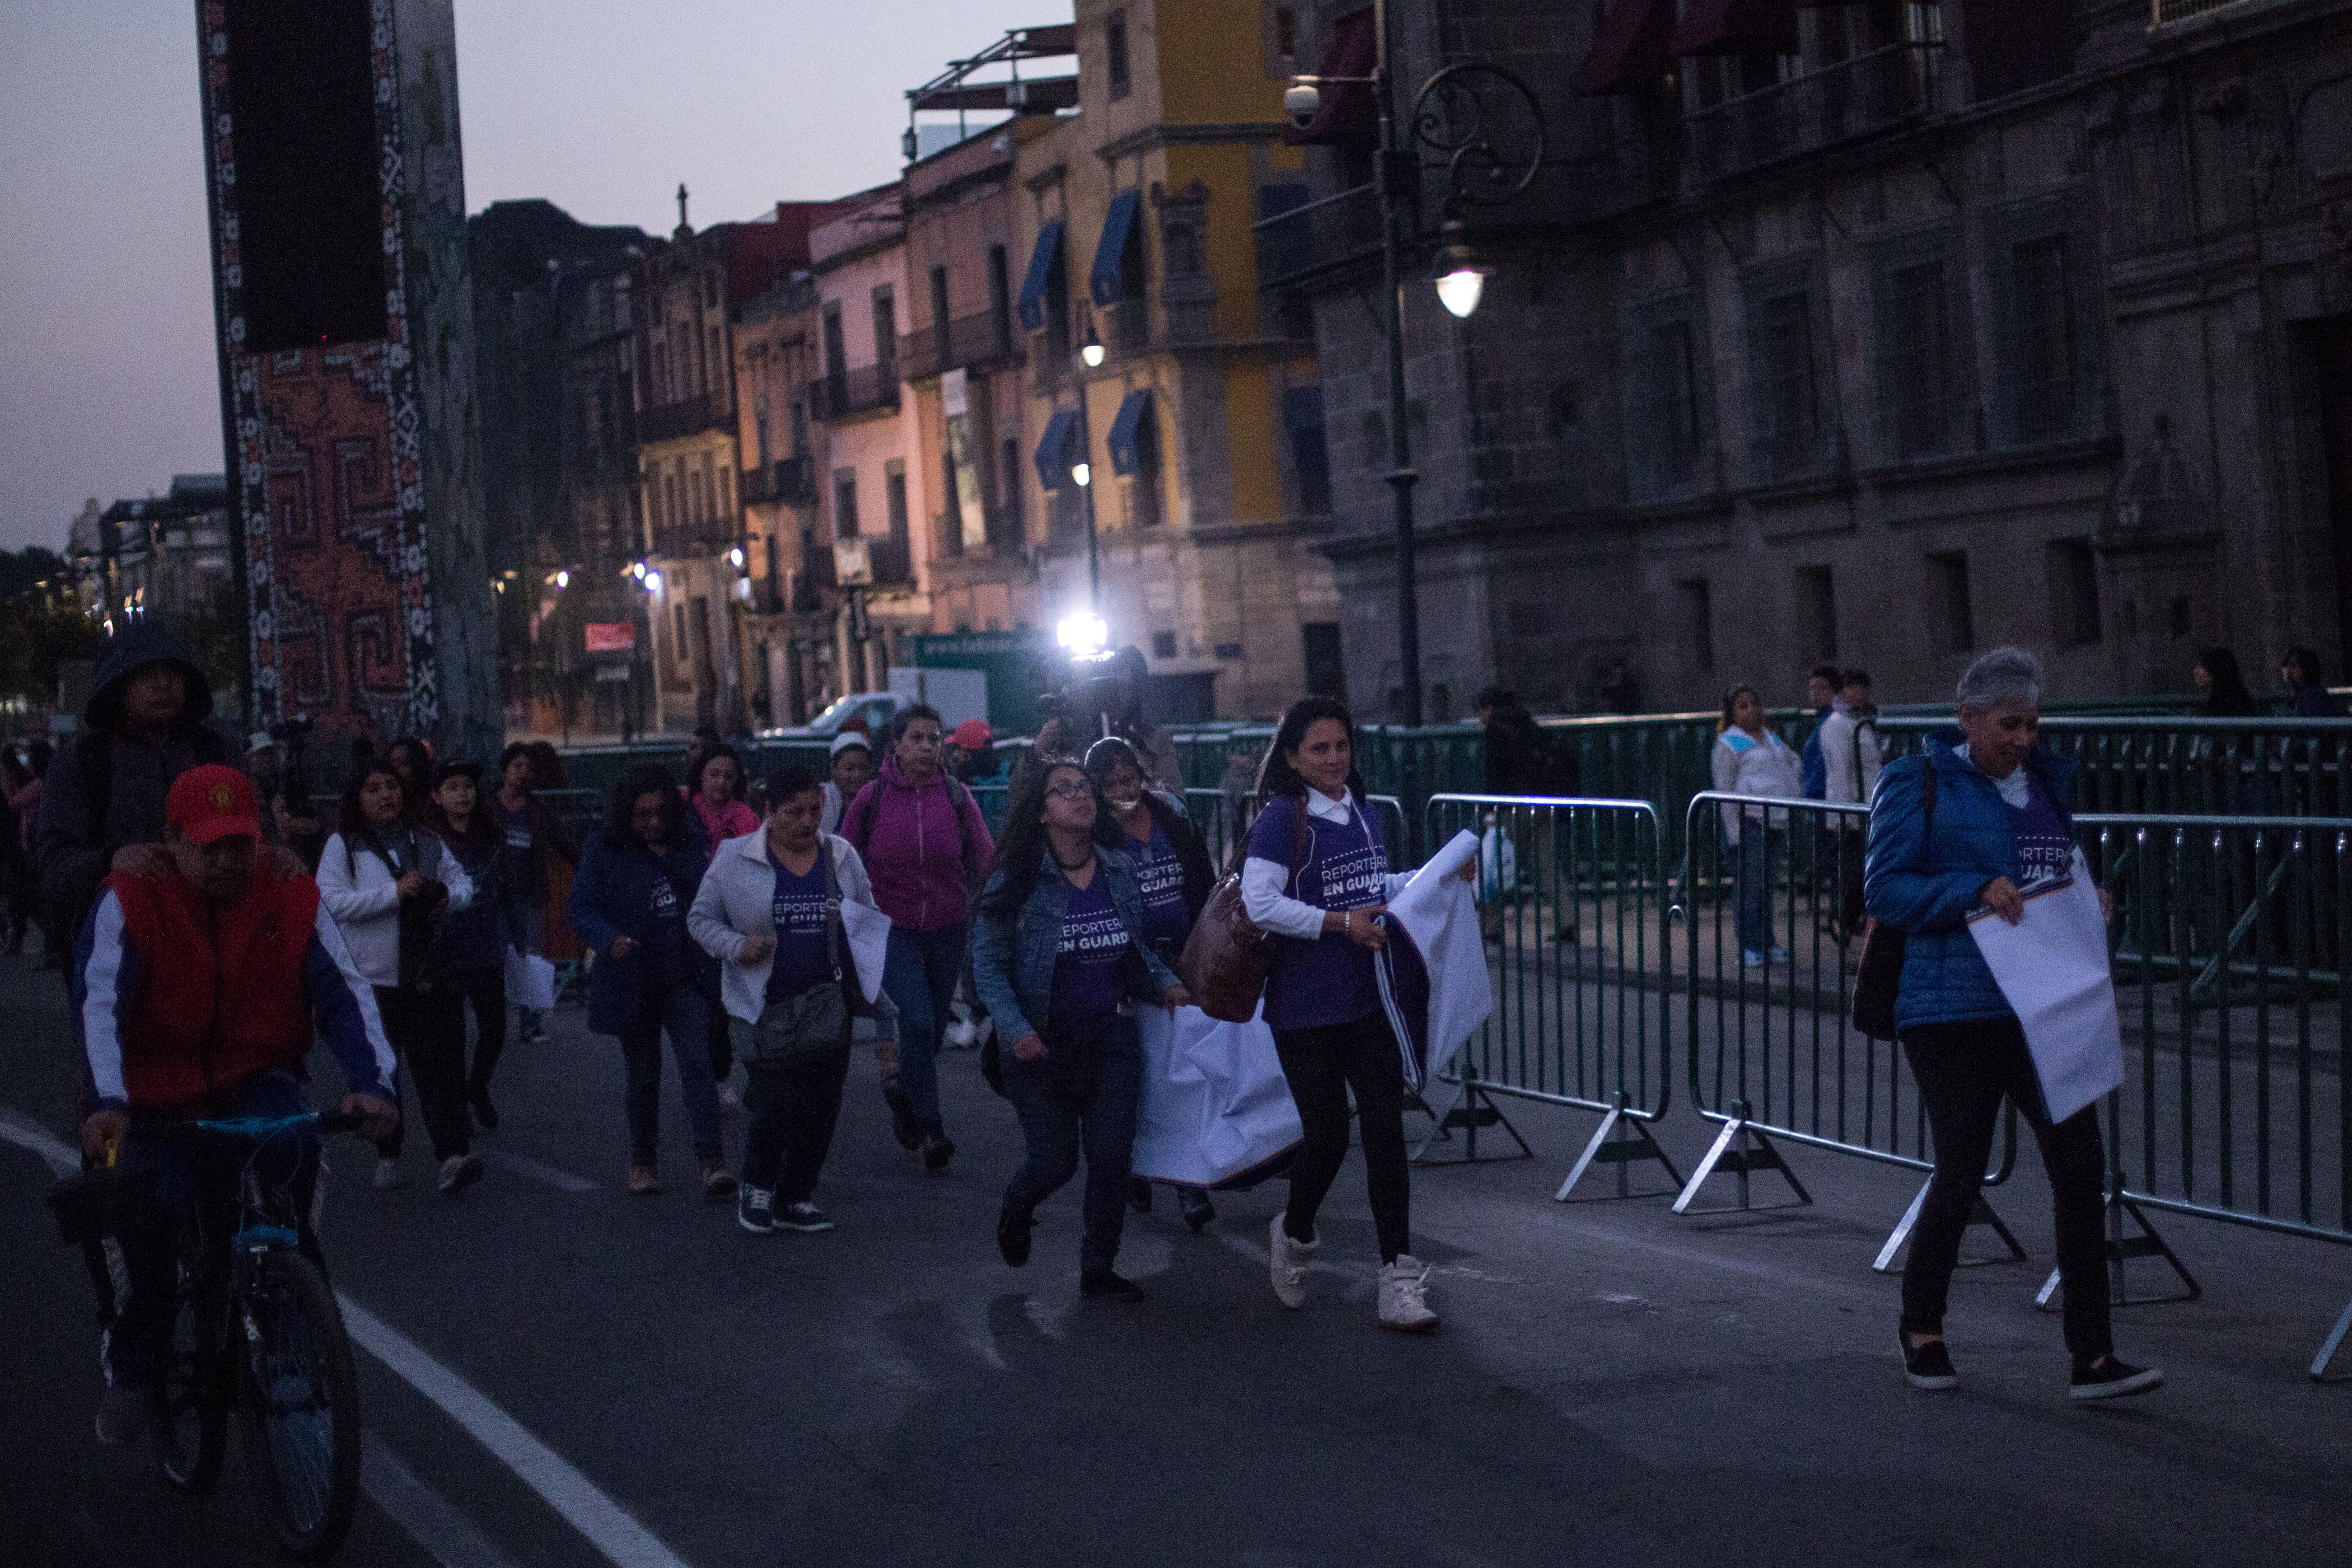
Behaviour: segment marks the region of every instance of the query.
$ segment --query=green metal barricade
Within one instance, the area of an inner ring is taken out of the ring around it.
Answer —
[[[1478,903],[1494,986],[1495,1010],[1465,1043],[1444,1080],[1456,1087],[1456,1103],[1439,1117],[1439,1131],[1465,1130],[1465,1157],[1475,1158],[1476,1130],[1503,1121],[1491,1098],[1504,1096],[1597,1112],[1603,1120],[1555,1195],[1564,1201],[1594,1165],[1615,1165],[1619,1196],[1632,1196],[1630,1164],[1655,1160],[1677,1186],[1680,1174],[1647,1130],[1671,1105],[1669,992],[1659,983],[1669,939],[1658,815],[1645,801],[1439,793],[1425,803],[1425,840],[1433,852],[1465,831],[1478,836]]]

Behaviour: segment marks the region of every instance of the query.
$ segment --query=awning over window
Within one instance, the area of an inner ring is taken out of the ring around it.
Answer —
[[[1369,83],[1321,87],[1321,103],[1314,119],[1306,127],[1285,130],[1284,141],[1293,145],[1323,144],[1375,141],[1378,134],[1378,104]],[[1338,19],[1331,26],[1331,35],[1317,74],[1324,77],[1370,78],[1375,71],[1377,45],[1373,12],[1368,7]]]
[[[1675,21],[1675,0],[1613,0],[1599,18],[1591,50],[1570,79],[1572,90],[1591,97],[1633,92],[1658,79],[1671,65]]]
[[[1076,434],[1077,416],[1074,409],[1057,409],[1051,417],[1033,457],[1042,490],[1056,491],[1069,481]]]
[[[1095,304],[1109,307],[1125,298],[1123,284],[1124,261],[1135,228],[1140,191],[1130,188],[1113,196],[1094,256],[1090,277],[1090,288]]]
[[[1052,220],[1041,227],[1017,304],[1017,312],[1024,330],[1041,330],[1045,324],[1045,304],[1052,271],[1059,259],[1063,245],[1065,225],[1061,220]]]
[[[1677,56],[1769,54],[1794,54],[1799,48],[1795,0],[1693,0],[1672,41],[1672,52]]]
[[[1139,468],[1139,446],[1149,439],[1145,422],[1150,415],[1153,393],[1149,388],[1128,392],[1121,403],[1109,431],[1108,447],[1114,473],[1122,476],[1133,476]]]

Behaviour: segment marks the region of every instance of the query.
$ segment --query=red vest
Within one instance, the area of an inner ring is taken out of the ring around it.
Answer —
[[[245,896],[216,910],[176,871],[153,879],[117,872],[102,884],[116,894],[124,915],[124,940],[140,993],[121,1023],[124,1082],[131,1103],[148,1107],[200,1101],[264,1069],[292,1067],[310,1051],[315,1027],[300,974],[320,904],[320,890],[310,877],[283,878],[265,859],[257,863]]]

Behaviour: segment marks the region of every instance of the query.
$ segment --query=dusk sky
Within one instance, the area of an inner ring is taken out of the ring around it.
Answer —
[[[0,547],[60,546],[81,503],[161,492],[173,473],[218,471],[222,464],[198,110],[194,0],[15,0],[0,15]],[[780,199],[827,198],[890,179],[898,172],[905,91],[1014,26],[1069,20],[1069,0],[884,0],[845,5],[803,0],[457,0],[458,58],[468,210],[499,199],[545,196],[586,223],[628,223],[663,233],[675,224],[675,187],[688,184],[696,225],[753,216]]]

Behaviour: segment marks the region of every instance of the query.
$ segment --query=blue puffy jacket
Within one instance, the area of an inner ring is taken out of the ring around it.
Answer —
[[[717,963],[688,936],[667,970],[657,972],[658,957],[647,942],[653,932],[652,906],[656,874],[667,875],[682,917],[694,901],[709,856],[699,835],[669,848],[659,861],[639,841],[616,844],[602,832],[587,841],[567,909],[570,922],[583,942],[598,955],[591,969],[587,1024],[591,1032],[619,1035],[642,1026],[666,987],[692,984],[715,999],[719,988]],[[614,939],[625,935],[640,945],[626,956],[616,960],[606,955]]]
[[[1865,861],[1864,904],[1871,917],[1906,933],[1906,955],[1896,1002],[1896,1026],[2006,1017],[2012,1013],[1967,927],[1967,916],[1979,906],[1981,888],[1998,876],[2023,880],[2010,815],[1994,781],[1955,751],[1962,732],[1949,727],[1926,737],[1923,756],[1905,757],[1886,765],[1872,801]],[[2023,763],[2071,830],[2072,760],[2037,746]],[[1925,831],[1924,779],[1929,767],[1937,770],[1932,836]]]

